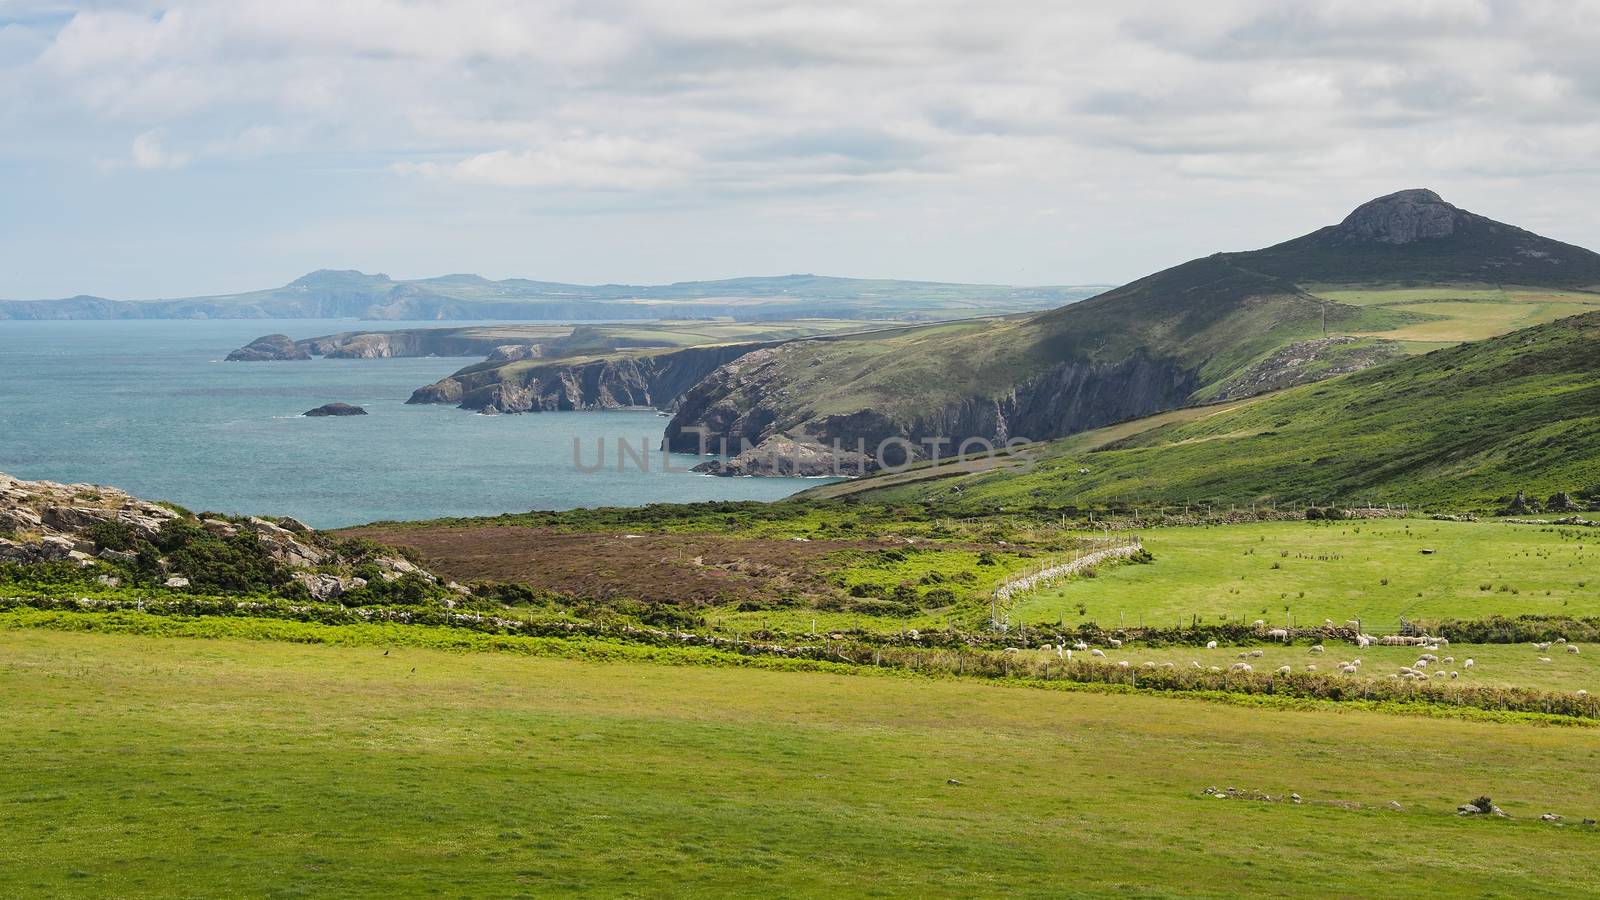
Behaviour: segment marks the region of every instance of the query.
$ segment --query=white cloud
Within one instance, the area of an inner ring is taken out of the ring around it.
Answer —
[[[997,281],[1028,252],[1059,258],[1053,280],[1131,276],[1173,261],[1169,256],[1279,237],[1281,209],[1330,217],[1370,192],[1422,183],[1521,201],[1547,221],[1582,222],[1581,198],[1600,192],[1591,122],[1600,121],[1600,0],[1356,0],[1061,3],[1054,0],[995,0],[979,10],[963,0],[112,0],[22,17],[0,28],[0,159],[68,171],[114,157],[110,170],[234,167],[237,189],[267,202],[337,172],[338,191],[321,190],[298,214],[395,220],[414,215],[419,230],[440,216],[528,223],[556,208],[564,216],[637,214],[640,233],[659,233],[713,215],[758,232],[797,208],[805,222],[870,218],[914,230],[1020,220],[1036,208],[1068,209],[1090,221],[1120,221],[1126,201],[1196,212],[1209,222],[1201,234],[1172,216],[1167,237],[1085,233],[1079,251],[995,227],[989,239],[963,239],[960,254],[937,250],[939,235],[923,234],[927,264]],[[854,258],[819,227],[810,245],[820,257],[795,267],[822,270]],[[1109,260],[1115,271],[1074,271]]]

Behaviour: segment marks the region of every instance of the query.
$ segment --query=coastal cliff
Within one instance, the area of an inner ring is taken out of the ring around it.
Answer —
[[[693,453],[706,446],[712,452],[726,451],[732,459],[703,463],[701,471],[727,475],[797,474],[807,476],[850,475],[904,462],[909,448],[911,459],[928,459],[934,445],[945,458],[955,454],[963,441],[974,439],[1002,448],[1008,440],[1042,441],[1183,405],[1198,386],[1198,375],[1175,361],[1137,354],[1113,364],[1063,362],[1016,386],[963,398],[917,415],[898,415],[869,406],[847,414],[813,416],[808,402],[785,387],[792,350],[787,346],[750,353],[712,373],[684,395],[667,427],[664,441],[669,450]],[[889,458],[877,459],[881,447]]]
[[[729,344],[665,351],[547,362],[531,361],[506,365],[473,367],[415,391],[408,404],[446,403],[482,413],[521,413],[543,411],[609,409],[648,407],[671,410],[694,385],[725,364],[769,344]]]

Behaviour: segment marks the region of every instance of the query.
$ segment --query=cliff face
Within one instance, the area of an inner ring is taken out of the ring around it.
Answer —
[[[454,403],[465,409],[489,413],[520,413],[542,411],[651,407],[671,410],[692,386],[723,365],[767,345],[739,344],[689,348],[647,355],[618,355],[580,361],[487,368],[459,373],[414,392],[408,403]]]
[[[906,442],[915,448],[914,458],[928,458],[936,445],[941,457],[954,456],[963,441],[976,438],[1001,448],[1007,441],[1051,439],[1183,405],[1198,386],[1197,376],[1174,361],[1135,355],[1112,365],[1063,362],[1014,387],[983,396],[972,396],[913,417],[896,417],[868,407],[849,414],[810,418],[803,402],[791,403],[784,388],[783,348],[746,355],[712,374],[688,392],[668,425],[665,438],[668,449],[690,453],[700,451],[703,432],[708,450],[735,455],[727,464],[712,462],[703,469],[721,474],[781,474],[822,475],[853,474],[876,467],[881,446],[885,465],[901,464]]]

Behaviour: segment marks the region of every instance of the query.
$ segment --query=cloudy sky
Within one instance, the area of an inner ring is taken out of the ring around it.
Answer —
[[[399,2],[395,0],[253,0],[96,3],[0,0],[0,297],[175,296],[277,285],[316,267],[356,268],[404,277],[456,272],[587,282],[648,282],[798,272],[1017,283],[1119,282],[1213,250],[1256,248],[1336,220],[1361,200],[1404,187],[1432,186],[1458,205],[1594,248],[1600,238],[1600,0],[1469,0],[1120,2],[889,0],[640,0]]]

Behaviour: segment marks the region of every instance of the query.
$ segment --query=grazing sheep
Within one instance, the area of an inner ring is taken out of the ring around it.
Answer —
[[[1373,642],[1372,638],[1366,635],[1357,635],[1357,641],[1358,647],[1363,648],[1370,646]]]
[[[1459,673],[1456,671],[1452,671],[1448,674],[1451,679],[1455,679],[1459,677]]]
[[[1098,648],[1094,648],[1096,649],[1091,650],[1091,655],[1094,657],[1105,658],[1105,653]]]
[[[1253,668],[1250,664],[1242,662],[1237,662],[1230,667],[1230,671],[1247,672],[1253,672]]]
[[[1192,667],[1198,670],[1203,670],[1203,667],[1196,661],[1191,661]]]
[[[1282,675],[1286,675],[1290,674],[1292,670],[1290,666],[1286,665],[1279,667],[1276,671],[1276,673]]]
[[[1147,661],[1142,664],[1142,668],[1148,669],[1152,669],[1156,668],[1156,663],[1153,661]]]
[[[1540,662],[1544,663],[1548,663],[1552,662],[1551,658],[1542,656],[1538,658]]]
[[[1355,674],[1358,670],[1355,666],[1346,664],[1348,665],[1341,666],[1339,671],[1345,674]]]
[[[1577,697],[1587,697],[1589,692],[1585,689],[1581,689],[1576,692]]]
[[[1321,654],[1325,652],[1325,647],[1321,644],[1315,644],[1309,650],[1309,652],[1315,654]]]
[[[1218,645],[1217,640],[1209,640],[1206,645],[1206,649],[1216,649]]]
[[[1305,667],[1306,671],[1311,672],[1316,672],[1318,667],[1314,664],[1307,664]]]
[[[1429,661],[1426,659],[1419,659],[1413,664],[1413,668],[1418,669],[1425,668],[1429,665]]]
[[[1537,642],[1533,644],[1538,652],[1547,652],[1552,642],[1545,642],[1539,643]]]
[[[1252,658],[1260,658],[1264,656],[1264,651],[1258,649],[1250,652],[1249,656]]]
[[[1455,658],[1452,656],[1448,656],[1443,659],[1444,663],[1448,664],[1452,664],[1455,662]]]
[[[1351,661],[1351,665],[1358,667],[1363,664],[1361,658],[1356,658]]]
[[[1175,668],[1174,664],[1170,662],[1165,662],[1161,664],[1161,668],[1165,669],[1170,670]]]
[[[1219,673],[1222,671],[1220,667],[1216,666],[1210,666],[1208,671],[1212,673]]]
[[[1578,654],[1581,652],[1578,646],[1574,644],[1566,644],[1566,651],[1570,654]]]
[[[1088,644],[1081,639],[1073,644],[1073,649],[1080,651],[1086,651],[1090,649]]]
[[[1121,668],[1130,668],[1130,663],[1125,660],[1121,660],[1116,664]]]
[[[1475,666],[1475,662],[1473,658],[1466,658],[1463,663],[1463,668],[1471,668]]]
[[[1274,629],[1266,633],[1268,637],[1275,640],[1281,640],[1287,642],[1289,637],[1289,632],[1285,629]]]
[[[1108,642],[1112,648],[1120,648],[1123,646],[1123,642],[1118,639],[1110,639]]]
[[[1436,642],[1444,647],[1448,647],[1450,645],[1450,641],[1446,638],[1440,638]]]
[[[1259,629],[1264,628],[1266,623],[1265,624],[1264,620],[1259,619],[1252,622],[1252,627]]]
[[[1065,649],[1065,659],[1070,662],[1073,658],[1073,650],[1069,649]]]

